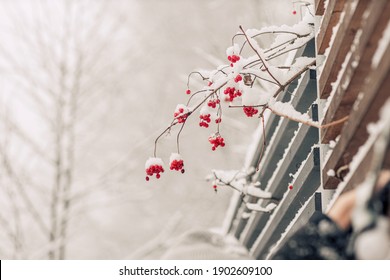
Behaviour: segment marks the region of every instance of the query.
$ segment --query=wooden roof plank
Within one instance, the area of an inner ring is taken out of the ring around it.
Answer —
[[[323,179],[323,184],[325,189],[335,189],[340,181],[335,181],[334,177],[329,177],[327,174],[327,170],[331,169],[336,170],[342,166],[348,164],[359,148],[364,142],[368,136],[366,129],[368,123],[378,120],[378,113],[385,100],[389,98],[390,78],[390,46],[387,46],[381,61],[377,68],[369,73],[364,86],[360,91],[364,93],[357,102],[357,111],[356,109],[351,112],[348,122],[344,125],[339,139],[332,153],[324,165],[324,171],[322,175]]]
[[[347,54],[350,49],[356,34],[356,31],[361,27],[363,14],[367,7],[369,1],[359,1],[356,6],[350,1],[346,6],[343,17],[336,34],[329,52],[327,56],[318,79],[318,90],[320,98],[326,98],[330,95],[332,88],[331,83],[335,81]],[[370,31],[368,25],[364,33],[372,33],[372,27]],[[359,44],[364,44],[364,42],[359,42]]]
[[[324,15],[325,9],[325,0],[315,0],[315,15],[321,16]]]
[[[367,76],[372,72],[371,65],[371,61],[383,32],[389,22],[390,12],[390,2],[383,8],[384,1],[378,1],[372,3],[370,8],[371,14],[364,23],[359,39],[360,43],[355,48],[348,60],[343,63],[346,63],[346,68],[342,75],[340,82],[337,85],[336,92],[333,97],[323,119],[322,124],[326,124],[346,116],[349,114],[356,99],[363,86]],[[326,143],[336,138],[340,133],[342,126],[340,125],[321,129],[321,142]],[[360,61],[357,67],[355,61]]]
[[[328,47],[332,34],[333,27],[338,23],[340,18],[340,14],[342,11],[344,6],[345,0],[329,0],[328,4],[325,9],[323,15],[321,23],[320,28],[316,37],[316,49],[318,54],[323,54]]]

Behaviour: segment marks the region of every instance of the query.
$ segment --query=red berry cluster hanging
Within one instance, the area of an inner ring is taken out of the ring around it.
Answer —
[[[231,55],[230,55],[227,57],[230,62],[231,62],[230,66],[233,67],[234,63],[235,63],[240,60],[240,56],[234,55],[235,54]]]
[[[209,123],[211,122],[210,114],[206,114],[204,115],[200,115],[200,119],[199,126],[202,127],[208,128],[209,127]]]
[[[174,118],[176,118],[179,124],[180,123],[184,123],[186,120],[188,116],[189,110],[185,105],[181,104],[178,104],[174,113]]]
[[[147,176],[146,177],[146,181],[149,181],[149,176],[153,176],[155,173],[158,180],[160,177],[160,173],[164,173],[163,162],[160,158],[152,157],[154,158],[150,158],[146,161],[145,168]]]
[[[208,128],[211,121],[211,109],[207,106],[205,105],[201,108],[200,113],[200,119],[199,126],[202,127]]]
[[[185,172],[184,168],[184,164],[183,160],[180,155],[181,154],[176,153],[172,153],[170,157],[170,170],[182,171],[180,172],[183,173]]]
[[[207,104],[208,106],[212,108],[216,108],[217,104],[221,103],[220,102],[220,100],[218,99],[214,100],[209,100]]]
[[[253,107],[249,106],[248,107],[244,107],[243,110],[245,114],[249,117],[252,117],[258,113],[258,110]]]
[[[224,94],[227,95],[228,95],[228,101],[232,102],[235,99],[233,98],[240,97],[242,94],[243,93],[239,90],[237,89],[236,91],[235,87],[228,87],[224,90]]]
[[[223,147],[225,146],[224,139],[224,138],[219,135],[215,134],[214,134],[210,136],[208,140],[209,140],[209,141],[212,145],[212,149],[213,151],[218,147],[220,146]]]
[[[240,48],[238,44],[234,44],[226,50],[227,59],[231,62],[230,66],[233,67],[233,64],[240,60],[240,56],[238,55],[236,55],[240,53]]]
[[[234,79],[235,82],[237,83],[241,81],[242,80],[242,76],[241,75],[237,75]]]

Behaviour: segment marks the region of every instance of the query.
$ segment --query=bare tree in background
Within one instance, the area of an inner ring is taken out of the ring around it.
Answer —
[[[67,242],[69,233],[69,223],[75,198],[79,199],[90,190],[84,186],[75,191],[78,154],[82,145],[92,145],[99,135],[76,138],[87,130],[97,130],[103,119],[96,118],[96,112],[101,114],[109,104],[111,92],[119,92],[120,86],[113,77],[118,71],[118,59],[125,59],[129,52],[124,48],[119,48],[121,53],[114,54],[108,50],[113,43],[129,43],[122,40],[121,32],[125,26],[118,4],[112,11],[108,1],[30,1],[33,3],[1,1],[1,7],[8,23],[7,44],[0,44],[0,62],[7,71],[7,83],[12,86],[3,87],[0,126],[1,189],[7,196],[4,201],[12,217],[0,215],[0,222],[13,246],[13,258],[23,258],[29,249],[24,247],[27,233],[37,237],[36,242],[42,242],[49,259],[65,259]],[[20,114],[20,109],[29,111],[26,118],[32,118],[40,124],[39,128],[29,127],[19,118],[13,116]],[[24,160],[16,160],[22,151],[28,154]],[[27,51],[28,57],[23,57],[23,51]],[[110,95],[106,86],[110,86]]]

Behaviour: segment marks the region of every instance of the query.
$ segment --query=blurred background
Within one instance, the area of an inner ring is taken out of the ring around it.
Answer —
[[[130,259],[159,258],[159,248],[190,228],[220,228],[232,193],[230,189],[221,189],[216,193],[204,179],[211,169],[241,169],[258,120],[246,118],[241,111],[224,112],[221,134],[225,137],[226,147],[212,152],[207,139],[214,130],[199,128],[196,115],[187,122],[181,137],[181,153],[185,162],[186,173],[167,172],[158,180],[145,181],[145,160],[153,155],[154,139],[169,125],[177,104],[186,102],[186,83],[188,73],[198,69],[212,69],[227,62],[225,52],[240,24],[245,28],[259,28],[269,25],[291,24],[300,20],[292,15],[293,4],[288,0],[93,0],[0,0],[0,259]],[[164,137],[158,146],[158,155],[168,163],[170,153],[175,151],[175,129],[170,136]]]

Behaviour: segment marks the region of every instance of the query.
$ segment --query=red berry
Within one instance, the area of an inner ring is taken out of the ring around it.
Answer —
[[[210,80],[208,83],[208,86],[211,86],[213,84]]]
[[[224,139],[224,138],[219,135],[213,135],[209,137],[209,141],[211,145],[212,143],[212,149],[213,151],[218,147],[220,146],[223,147],[225,146]]]
[[[292,190],[293,188],[292,184],[291,186],[290,184],[289,189]]]
[[[253,107],[249,106],[248,107],[244,107],[243,110],[245,114],[249,117],[252,117],[258,113],[258,110]]]
[[[181,173],[184,174],[185,172],[184,168],[183,170],[182,168]]]
[[[174,118],[178,120],[176,121],[179,123],[184,123],[186,120],[189,114],[189,110],[185,105],[179,104],[176,108],[174,114]]]
[[[294,15],[296,15],[297,11],[295,10],[293,10],[292,13]]]
[[[164,169],[162,165],[163,163],[161,159],[159,158],[148,158],[150,159],[146,162],[145,167],[146,174],[147,176],[145,177],[146,181],[148,181],[150,180],[150,176],[156,175],[156,178],[160,178],[160,173],[164,173]]]
[[[191,90],[189,89],[187,89],[186,92],[187,95],[191,94]]]
[[[242,79],[241,75],[237,75],[234,80],[236,83],[237,83],[242,80]]]
[[[234,87],[230,88],[232,87],[228,87],[224,90],[224,94],[229,96],[225,98],[225,101],[230,101],[231,103],[234,99],[235,98],[241,96],[242,94],[240,90],[236,90]],[[240,77],[242,76],[237,75]]]

